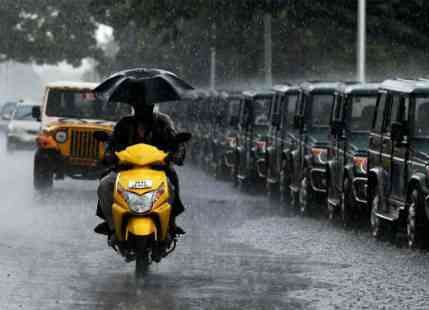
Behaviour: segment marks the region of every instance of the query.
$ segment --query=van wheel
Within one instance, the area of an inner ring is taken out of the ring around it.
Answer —
[[[136,244],[136,257],[135,272],[135,276],[137,280],[143,278],[147,273],[149,269],[150,262],[149,253],[149,239],[147,238],[136,238],[135,242]]]
[[[353,221],[354,199],[351,181],[350,181],[349,177],[344,180],[344,192],[342,195],[340,203],[341,220],[344,227],[349,228],[352,224]]]
[[[44,161],[39,159],[36,154],[36,156],[34,161],[33,178],[33,184],[36,191],[46,191],[52,188],[53,184],[53,174],[52,170],[48,167]]]
[[[421,211],[424,204],[422,196],[420,190],[414,189],[411,194],[407,218],[407,239],[409,248],[415,249],[421,247],[423,239],[424,234],[423,229],[423,225],[422,220],[424,216]]]

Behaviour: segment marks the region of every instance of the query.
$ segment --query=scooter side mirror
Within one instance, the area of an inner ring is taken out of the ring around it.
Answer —
[[[99,142],[105,142],[109,141],[110,137],[111,136],[107,133],[103,131],[95,131],[93,134],[94,139]]]

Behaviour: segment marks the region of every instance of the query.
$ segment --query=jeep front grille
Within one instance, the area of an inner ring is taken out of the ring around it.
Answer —
[[[77,158],[92,159],[99,159],[99,143],[94,139],[92,131],[71,130],[70,149],[70,153],[71,157]]]

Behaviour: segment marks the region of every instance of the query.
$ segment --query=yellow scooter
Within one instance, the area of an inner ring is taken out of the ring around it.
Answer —
[[[145,144],[136,144],[116,154],[120,166],[125,166],[129,168],[118,173],[114,193],[114,202],[112,208],[115,231],[115,247],[127,262],[136,261],[135,270],[136,277],[142,277],[147,271],[151,261],[159,262],[176,248],[177,237],[170,232],[170,221],[174,191],[162,167],[169,164],[169,154],[162,151],[153,146]],[[187,142],[192,136],[188,133],[178,133],[175,143],[179,144]],[[94,135],[97,140],[105,142],[109,139],[108,135],[102,132],[96,132]]]

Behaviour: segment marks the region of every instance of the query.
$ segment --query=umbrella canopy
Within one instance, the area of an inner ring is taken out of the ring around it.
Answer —
[[[173,73],[164,70],[158,69],[136,68],[115,73],[99,84],[94,90],[97,97],[106,101],[121,102],[128,103],[132,105],[141,104],[146,104],[151,105],[156,103],[181,100],[195,97],[194,88],[185,81],[179,78]]]

